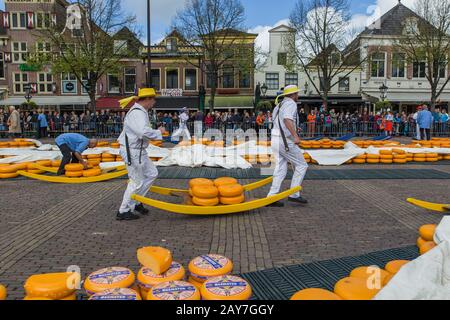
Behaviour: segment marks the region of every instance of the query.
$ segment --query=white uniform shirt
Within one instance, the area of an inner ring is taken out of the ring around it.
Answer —
[[[187,124],[188,119],[189,121],[189,117],[184,111],[182,114],[181,112],[179,119],[180,117],[180,127],[182,128],[186,128]]]
[[[140,149],[142,144],[143,149],[147,148],[149,144],[149,140],[162,140],[162,133],[158,130],[153,130],[151,127],[149,118],[148,113],[142,106],[137,103],[135,103],[126,116],[124,120],[124,126],[123,131],[120,136],[118,140],[121,146],[126,147],[125,135],[127,135],[129,143],[130,149]]]
[[[298,111],[296,102],[290,98],[286,98],[277,106],[276,106],[273,112],[273,123],[272,136],[277,137],[281,137],[280,126],[279,128],[279,123],[281,123],[281,128],[284,132],[287,139],[291,138],[292,136],[291,132],[287,128],[284,122],[285,119],[289,119],[293,121],[296,129],[298,125]],[[281,105],[281,110],[279,109]]]

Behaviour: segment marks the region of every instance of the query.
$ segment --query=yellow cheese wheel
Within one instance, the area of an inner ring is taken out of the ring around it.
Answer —
[[[218,197],[219,193],[219,192],[218,188],[214,186],[202,185],[198,185],[196,186],[195,186],[191,189],[193,197],[195,197],[203,199],[213,199]]]
[[[26,168],[22,169],[23,170],[38,170],[36,166],[38,164],[34,163],[25,163],[21,165],[26,165]]]
[[[370,160],[368,159],[373,160],[378,160],[380,159],[380,155],[368,154],[367,155],[367,159]]]
[[[66,171],[65,174],[66,177],[72,178],[76,178],[83,177],[83,171]]]
[[[199,290],[195,286],[190,283],[182,281],[168,281],[170,282],[165,282],[153,287],[148,294],[148,300],[200,300],[201,298]]]
[[[353,163],[356,164],[365,164],[366,162],[366,160],[364,159],[353,159]]]
[[[350,273],[350,277],[366,279],[371,278],[375,279],[379,274],[380,278],[381,283],[379,284],[382,284],[384,280],[389,274],[388,272],[380,268],[375,266],[370,266],[372,267],[362,267],[356,268]]]
[[[321,289],[312,288],[308,289],[302,290],[293,295],[290,300],[293,301],[325,301],[342,300],[339,296],[332,292],[327,290]]]
[[[19,147],[19,143],[17,142],[9,142],[9,146],[12,148]]]
[[[102,174],[102,171],[99,169],[91,169],[83,171],[83,177],[91,177],[98,176]]]
[[[82,171],[84,170],[84,166],[82,164],[74,163],[72,164],[67,164],[65,167],[65,171],[73,172],[77,172]]]
[[[414,157],[414,162],[425,162],[428,160],[426,158],[422,158]]]
[[[238,184],[238,182],[235,178],[227,177],[220,177],[222,178],[215,179],[214,182],[215,186],[218,187],[225,185],[233,185]]]
[[[385,164],[392,164],[393,162],[393,160],[386,160],[382,159],[381,158],[380,163]]]
[[[52,161],[50,160],[39,160],[41,161],[36,161],[36,165],[37,164],[41,166],[47,167],[51,167],[52,163]]]
[[[414,156],[414,158],[425,158],[427,157],[425,153],[415,153]]]
[[[53,273],[49,274],[41,274],[30,276],[25,283],[24,287],[27,297],[43,297],[57,300],[68,296],[74,293],[80,282],[81,281],[80,274],[76,273]]]
[[[439,160],[439,158],[437,157],[435,158],[426,158],[426,161],[429,162],[438,162]]]
[[[90,274],[86,279],[84,283],[84,287],[88,295],[92,295],[100,292],[105,290],[117,288],[129,288],[134,284],[135,280],[135,275],[130,269],[122,267],[107,267],[109,268],[104,268]]]
[[[0,167],[0,174],[5,174],[16,173],[19,169],[20,168],[16,165],[7,165],[9,166],[4,166]]]
[[[143,266],[152,270],[155,274],[160,275],[169,270],[173,262],[172,255],[171,251],[167,249],[160,247],[144,247],[137,250],[137,256],[139,263]]]
[[[91,155],[87,155],[87,159],[89,160],[93,159],[97,159],[96,160],[101,158],[101,154],[93,154]]]
[[[194,205],[207,207],[210,206],[216,206],[220,203],[219,198],[205,199],[194,197],[192,197],[192,202]]]
[[[417,239],[417,240],[416,244],[419,249],[423,244],[427,242],[427,241],[420,237]]]
[[[433,241],[429,241],[427,242],[426,242],[419,248],[420,254],[421,255],[423,255],[435,248],[437,245]]]
[[[392,261],[387,264],[386,263],[385,270],[388,272],[392,274],[397,274],[403,266],[409,263],[411,261],[405,260],[396,260]]]
[[[88,162],[88,166],[90,166],[94,167],[99,166],[99,165],[101,162],[101,160],[99,159],[88,159],[87,162]]]
[[[371,300],[379,293],[380,289],[374,288],[368,288],[368,283],[367,279],[359,278],[355,278],[349,277],[341,280],[335,285],[334,293],[341,297],[342,299],[347,300]]]
[[[397,155],[406,155],[406,151],[401,149],[392,149],[392,152],[396,154]]]
[[[408,158],[406,154],[395,154],[394,157],[394,159],[401,159],[406,160]]]
[[[378,159],[368,159],[366,160],[368,164],[379,164],[380,162],[380,160]]]
[[[394,158],[393,155],[380,155],[380,159],[383,160],[392,160]]]
[[[393,153],[393,151],[391,150],[380,150],[379,153],[381,155],[392,155]]]
[[[428,224],[430,225],[425,225],[419,228],[419,233],[420,237],[426,241],[434,241],[434,235],[436,231],[437,225],[433,224]]]
[[[360,155],[354,158],[355,159],[366,160],[367,159],[367,155],[365,154],[361,155]]]
[[[37,169],[33,169],[31,170],[27,170],[28,173],[37,174],[41,174],[46,173],[44,172],[46,171]]]
[[[0,173],[0,179],[9,179],[18,177],[20,175],[17,173]]]
[[[200,290],[202,298],[205,300],[233,300],[240,301],[249,300],[252,295],[252,289],[247,281],[239,277],[231,275],[224,275],[226,276],[215,277],[208,280],[203,284]]]
[[[235,197],[220,197],[220,203],[224,205],[232,205],[239,204],[245,202],[245,197],[243,193],[242,195]]]
[[[142,300],[139,293],[132,289],[128,288],[115,288],[106,290],[103,291],[95,294],[90,297],[89,300],[112,301],[110,300],[121,301],[135,301]]]
[[[232,184],[228,185],[224,185],[219,187],[218,190],[221,197],[237,197],[243,194],[244,192],[244,187],[238,184]]]
[[[426,158],[438,158],[439,156],[439,154],[435,153],[427,153],[426,156]]]
[[[33,297],[25,296],[23,300],[26,301],[48,301],[46,300],[51,301],[55,299],[52,299],[44,297]]]
[[[405,164],[407,163],[407,159],[395,159],[394,158],[393,163],[398,164]]]
[[[7,296],[7,291],[6,287],[0,284],[0,301],[6,300]]]
[[[233,268],[233,263],[227,258],[221,255],[213,254],[204,255],[197,257],[190,261],[188,268],[192,278],[196,281],[203,282],[207,280],[212,277],[226,275],[232,272]]]
[[[193,187],[201,185],[214,186],[214,182],[212,180],[201,178],[197,178],[189,181],[189,186],[192,190]]]
[[[59,168],[61,164],[61,160],[56,160],[51,162],[51,167],[54,167]]]
[[[179,281],[184,279],[185,275],[185,269],[180,263],[176,262],[172,262],[170,268],[165,272],[159,275],[155,273],[150,269],[145,267],[141,268],[137,276],[138,283],[139,287],[147,291],[151,289],[154,286],[164,282],[171,281]]]

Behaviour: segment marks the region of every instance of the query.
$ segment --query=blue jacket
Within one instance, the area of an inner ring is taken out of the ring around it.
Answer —
[[[65,144],[70,148],[72,152],[77,152],[81,154],[82,153],[88,148],[89,144],[89,139],[79,134],[71,133],[66,133],[68,134],[63,134],[59,136],[55,139],[55,143],[59,146]]]
[[[431,112],[427,110],[426,110],[419,112],[417,122],[418,123],[420,128],[423,129],[431,129],[432,125],[434,121],[434,118]]]

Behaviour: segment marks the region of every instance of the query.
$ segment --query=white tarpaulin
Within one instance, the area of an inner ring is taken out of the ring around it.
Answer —
[[[403,266],[395,277],[380,292],[375,298],[375,300],[450,300],[450,242],[447,240],[450,239],[450,217],[445,217],[437,228],[435,240],[441,241],[437,247],[413,261]]]

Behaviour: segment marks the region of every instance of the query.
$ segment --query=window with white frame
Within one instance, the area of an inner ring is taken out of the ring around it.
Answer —
[[[117,75],[109,74],[108,75],[108,92],[117,94],[120,93],[120,83],[119,79]]]
[[[39,57],[41,57],[45,59],[50,56],[51,52],[51,44],[48,42],[37,42],[36,45],[36,51]]]
[[[286,86],[293,85],[298,86],[298,74],[296,73],[286,73],[285,78],[285,84]]]
[[[5,79],[5,70],[4,57],[4,53],[2,52],[0,52],[0,79]]]
[[[279,84],[279,74],[277,73],[266,73],[266,82],[265,82],[269,90],[276,90],[280,89]]]
[[[39,73],[38,76],[38,92],[41,93],[45,94],[52,93],[53,91],[53,77],[51,73]]]
[[[385,76],[385,64],[386,60],[384,52],[377,52],[372,54],[371,69],[371,77],[378,78],[384,78]]]
[[[414,61],[413,64],[413,78],[425,78],[426,76],[426,66],[427,64],[425,60],[421,60],[423,61]]]
[[[136,89],[136,68],[132,67],[127,67],[125,68],[124,69],[124,77],[125,89],[125,93],[134,93]]]
[[[27,42],[12,42],[12,53],[13,63],[25,63],[27,59]]]
[[[185,90],[191,91],[195,91],[197,88],[197,70],[195,69],[185,69]]]
[[[36,21],[36,28],[39,29],[47,29],[50,27],[51,23],[51,14],[48,12],[37,12],[35,13]]]
[[[17,94],[24,94],[25,92],[25,86],[28,85],[29,78],[27,73],[14,73],[13,81],[14,93]]]
[[[62,94],[77,94],[77,79],[75,75],[70,73],[64,73],[66,74],[62,74],[61,79],[61,86]]]
[[[12,12],[11,15],[11,29],[26,29],[27,25],[27,17],[25,12]]]
[[[395,78],[404,78],[406,74],[405,69],[406,71],[406,55],[403,53],[393,53],[392,58],[392,77]]]

